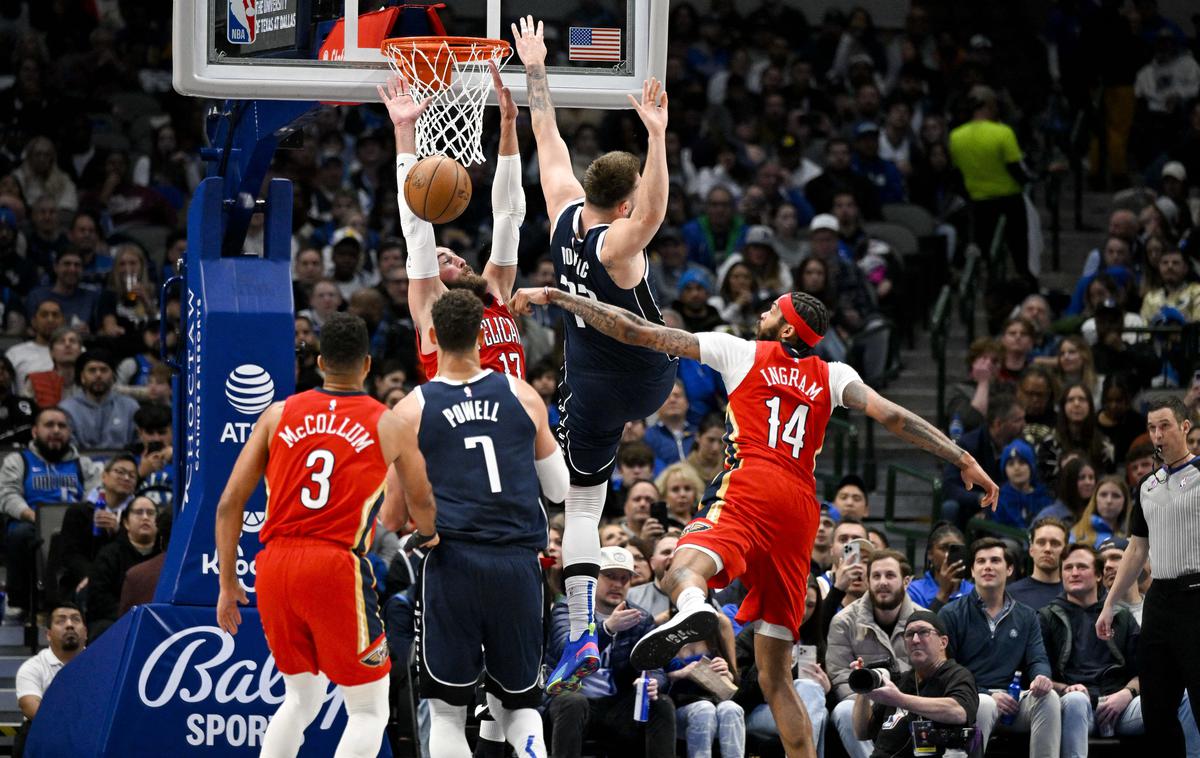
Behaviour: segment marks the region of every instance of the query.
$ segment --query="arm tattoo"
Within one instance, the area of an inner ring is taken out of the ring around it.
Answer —
[[[896,435],[952,464],[958,464],[964,454],[963,450],[933,425],[910,411],[897,406],[897,424],[887,427]]]
[[[590,326],[598,331],[623,343],[644,347],[676,356],[699,358],[699,342],[695,335],[688,332],[659,325],[618,307],[558,290],[550,289],[550,301],[581,318]]]
[[[541,64],[536,64],[526,68],[529,107],[532,112],[547,112],[553,117],[554,110],[550,95],[545,67]]]

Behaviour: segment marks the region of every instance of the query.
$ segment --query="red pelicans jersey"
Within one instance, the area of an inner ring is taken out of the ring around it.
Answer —
[[[524,352],[516,320],[505,304],[489,294],[481,324],[482,330],[482,340],[480,355],[482,367],[524,379],[526,369]],[[437,352],[421,353],[421,336],[418,334],[418,353],[426,380],[431,379],[437,374],[438,365]]]
[[[266,474],[267,516],[259,537],[263,545],[278,537],[322,539],[362,553],[370,544],[376,512],[381,504],[387,468],[377,436],[378,419],[387,408],[365,393],[336,393],[315,389],[289,397],[269,446]]]
[[[859,378],[855,372],[842,364],[829,364],[814,354],[800,358],[780,341],[740,341],[711,365],[721,371],[728,393],[725,468],[731,473],[747,468],[759,469],[770,468],[769,476],[784,475],[802,482],[815,494],[815,458],[823,446],[825,430],[834,406],[840,403],[840,391],[848,379],[839,384],[835,399],[830,378],[836,379],[839,365],[854,379]]]

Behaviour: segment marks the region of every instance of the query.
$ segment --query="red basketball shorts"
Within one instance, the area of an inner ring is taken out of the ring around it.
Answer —
[[[739,577],[749,591],[735,618],[742,624],[761,621],[789,630],[795,640],[803,620],[812,549],[819,521],[819,505],[811,485],[743,470],[730,474],[728,483],[711,498],[684,531],[678,546],[692,545],[708,549],[722,558],[723,569],[709,581],[709,587],[722,588]]]
[[[390,672],[389,652],[379,615],[373,574],[368,561],[347,548],[324,540],[277,538],[269,543],[256,557],[256,587],[258,607],[265,635],[279,671],[286,674],[323,672],[335,685],[352,686],[376,681]]]

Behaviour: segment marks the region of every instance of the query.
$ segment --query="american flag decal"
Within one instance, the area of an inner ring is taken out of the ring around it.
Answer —
[[[621,61],[621,30],[616,28],[570,27],[568,36],[569,44],[569,60],[588,61]]]

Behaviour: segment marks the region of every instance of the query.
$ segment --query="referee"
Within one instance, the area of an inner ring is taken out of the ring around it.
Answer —
[[[1140,680],[1145,731],[1158,756],[1184,755],[1184,740],[1177,713],[1186,687],[1193,715],[1200,724],[1200,649],[1191,633],[1200,614],[1200,457],[1192,457],[1185,442],[1191,425],[1185,405],[1175,397],[1152,402],[1147,415],[1147,428],[1164,466],[1143,478],[1134,494],[1130,541],[1095,627],[1102,640],[1110,640],[1115,599],[1124,597],[1141,572],[1149,554],[1153,553],[1153,581],[1146,595],[1140,639]]]

